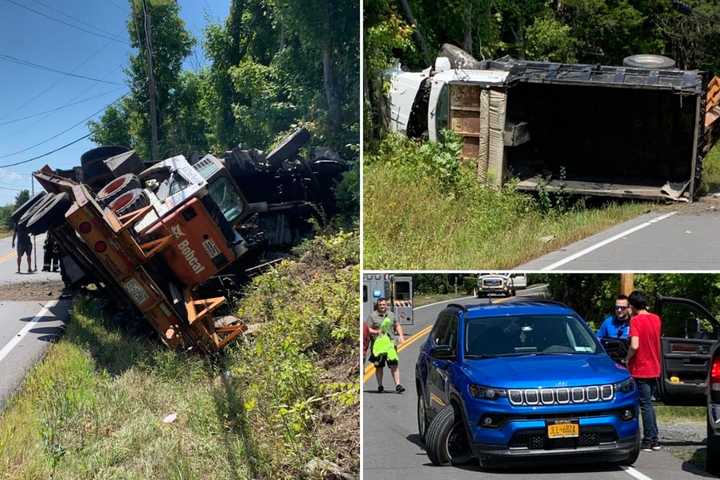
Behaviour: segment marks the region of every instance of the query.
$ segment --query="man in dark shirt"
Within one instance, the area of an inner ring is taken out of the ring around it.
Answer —
[[[643,435],[642,448],[646,451],[659,450],[658,430],[652,398],[657,385],[657,381],[661,374],[660,353],[661,320],[658,315],[648,312],[646,300],[643,294],[638,291],[633,291],[629,297],[629,302],[632,314],[630,326],[630,344],[626,360],[627,366],[639,389],[643,428]]]
[[[17,237],[17,273],[21,273],[21,262],[23,254],[27,256],[28,273],[32,273],[31,262],[32,245],[29,234],[23,225],[16,225],[14,230],[12,242],[12,247],[15,248],[16,239]]]

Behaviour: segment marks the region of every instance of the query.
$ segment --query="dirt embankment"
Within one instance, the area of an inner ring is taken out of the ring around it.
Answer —
[[[44,300],[50,300],[59,298],[63,290],[64,286],[63,281],[56,281],[24,282],[10,284],[0,285],[0,301],[21,301]]]

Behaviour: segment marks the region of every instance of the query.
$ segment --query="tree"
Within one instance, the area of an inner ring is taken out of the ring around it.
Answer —
[[[87,124],[91,133],[90,139],[98,145],[118,145],[129,146],[133,144],[130,132],[129,123],[129,115],[125,104],[121,103],[119,106],[111,105],[105,111],[99,121],[91,121]]]
[[[15,200],[15,207],[13,208],[17,208],[26,202],[30,199],[30,194],[29,190],[25,189],[23,189],[16,195]]]

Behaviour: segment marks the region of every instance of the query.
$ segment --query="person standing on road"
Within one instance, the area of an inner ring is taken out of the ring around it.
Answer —
[[[613,314],[607,316],[596,333],[597,339],[607,338],[628,339],[630,327],[630,309],[627,295],[619,294],[616,299]]]
[[[648,312],[646,298],[642,292],[634,291],[628,298],[632,315],[630,323],[630,342],[626,362],[630,373],[637,383],[640,395],[640,406],[642,415],[643,433],[642,448],[646,451],[659,450],[658,431],[656,416],[652,400],[661,372],[660,353],[661,320],[658,315]]]
[[[368,319],[369,332],[372,340],[370,346],[370,361],[375,367],[379,393],[384,391],[383,383],[384,367],[386,363],[393,377],[396,387],[396,393],[403,393],[405,389],[400,382],[399,367],[399,360],[395,338],[396,333],[399,337],[399,343],[403,343],[405,340],[402,328],[388,308],[386,298],[379,298],[376,302],[374,310]]]
[[[21,273],[21,262],[23,254],[27,256],[28,273],[32,273],[31,262],[32,244],[30,239],[30,235],[24,227],[24,226],[15,224],[12,241],[12,248],[15,248],[16,240],[17,237],[17,273]]]

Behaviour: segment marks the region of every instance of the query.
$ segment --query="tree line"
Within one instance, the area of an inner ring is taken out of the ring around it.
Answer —
[[[229,14],[224,23],[207,26],[202,39],[193,38],[181,18],[179,4],[171,0],[130,0],[131,14],[127,24],[132,46],[136,49],[125,70],[130,92],[123,99],[108,107],[100,119],[89,123],[92,140],[98,144],[117,144],[132,146],[142,158],[151,159],[151,131],[146,53],[149,43],[156,88],[159,158],[194,152],[220,153],[239,144],[246,148],[268,149],[285,133],[297,126],[306,126],[313,134],[315,144],[331,145],[347,158],[356,155],[359,138],[359,5],[357,0],[231,0]],[[199,40],[210,63],[198,71],[184,70],[182,64]],[[146,13],[150,27],[145,32]]]
[[[364,5],[365,45],[364,98],[365,106],[365,140],[374,140],[383,134],[381,97],[387,88],[381,73],[397,59],[406,68],[419,70],[430,66],[442,43],[450,43],[461,47],[479,59],[492,59],[507,55],[521,59],[576,63],[621,65],[624,57],[639,53],[664,54],[675,59],[678,67],[720,73],[720,3],[714,0],[411,0],[365,0]]]

